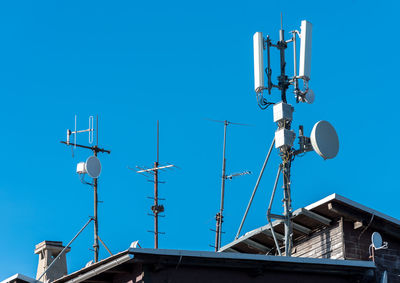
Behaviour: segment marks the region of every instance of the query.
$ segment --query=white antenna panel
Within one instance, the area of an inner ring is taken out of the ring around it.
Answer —
[[[310,78],[311,66],[311,56],[312,34],[312,24],[309,22],[305,20],[304,19],[301,23],[301,35],[300,52],[299,75],[299,77],[301,77],[307,80],[311,79]]]
[[[261,32],[256,32],[253,36],[254,59],[254,72],[255,90],[257,93],[262,91],[264,87],[264,73],[263,58],[264,44],[264,40]]]

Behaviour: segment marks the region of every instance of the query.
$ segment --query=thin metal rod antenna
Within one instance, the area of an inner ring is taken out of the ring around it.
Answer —
[[[37,281],[41,281],[40,280],[53,265],[63,254],[72,243],[80,234],[88,225],[92,220],[95,220],[92,218],[90,218],[86,223],[73,238],[64,248],[52,262],[47,268],[40,276],[37,280]]]
[[[77,139],[77,117],[75,114],[75,129],[74,140],[75,146],[74,146],[76,149],[76,145],[77,141],[76,143]]]
[[[269,223],[271,232],[277,249],[278,253],[280,256],[282,255],[280,249],[276,236],[276,235],[273,228],[271,219],[270,214],[273,201],[275,195],[276,189],[279,179],[282,168],[282,165],[280,165],[278,171],[275,181],[272,194],[271,197],[267,212],[267,219]]]
[[[96,115],[96,145],[97,147],[99,143],[98,142],[98,133],[99,129],[98,122],[98,115]]]
[[[223,153],[222,171],[221,182],[221,195],[220,210],[218,214],[217,212],[216,219],[216,232],[215,249],[216,253],[218,251],[221,245],[221,241],[222,227],[223,220],[224,200],[225,181],[226,179],[226,157],[225,159],[226,153],[226,139],[227,127],[229,123],[226,119],[224,122],[224,132]]]
[[[251,205],[256,192],[262,177],[266,166],[275,143],[275,138],[274,138],[269,149],[261,170],[254,188],[250,199],[248,204],[244,215],[241,222],[240,226],[236,235],[235,239],[238,239],[239,236],[244,223]]]
[[[158,170],[154,170],[154,207],[153,211],[154,217],[154,230],[155,228],[154,235],[154,248],[158,250],[158,212],[159,214],[158,207]],[[157,168],[159,164],[159,122],[157,119],[157,160],[154,164],[154,167]]]

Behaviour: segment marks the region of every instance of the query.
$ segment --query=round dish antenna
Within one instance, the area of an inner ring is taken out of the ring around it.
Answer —
[[[382,248],[383,243],[381,235],[377,232],[373,232],[372,236],[371,237],[372,245],[374,249],[378,249]]]
[[[310,89],[309,89],[306,94],[305,97],[305,102],[309,104],[312,104],[313,103],[315,99],[315,95],[313,91]]]
[[[381,280],[381,283],[388,283],[387,273],[386,269],[383,273]]]
[[[86,160],[85,164],[85,168],[88,175],[93,178],[98,178],[101,172],[101,164],[99,159],[95,156],[91,156]]]
[[[318,121],[314,126],[312,130],[310,138],[312,146],[316,153],[326,160],[326,159],[330,159],[334,158],[337,154],[339,150],[339,140],[336,132],[333,126],[329,122],[325,121]]]

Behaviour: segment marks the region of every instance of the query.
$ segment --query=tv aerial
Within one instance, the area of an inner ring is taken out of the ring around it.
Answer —
[[[154,162],[154,166],[149,168],[144,168],[137,166],[135,167],[140,170],[135,172],[141,174],[147,177],[152,177],[155,179],[151,180],[150,178],[147,180],[154,183],[154,197],[150,197],[148,198],[153,199],[154,203],[151,207],[152,214],[148,214],[154,217],[154,231],[148,231],[154,234],[154,248],[158,250],[158,234],[166,234],[163,232],[159,232],[158,221],[158,217],[162,217],[164,216],[159,214],[164,212],[164,206],[159,204],[159,200],[165,200],[158,197],[158,185],[165,182],[159,181],[159,172],[169,168],[176,167],[175,165],[171,164],[161,165],[159,162],[159,122],[157,119],[157,145],[156,152],[157,150],[156,162]],[[135,171],[136,170],[128,167],[128,169]]]
[[[228,175],[226,175],[226,143],[227,129],[228,125],[233,124],[231,125],[249,126],[248,124],[236,123],[225,120],[226,121],[215,120],[211,119],[207,119],[207,120],[224,124],[224,128],[223,151],[222,167],[221,184],[221,192],[220,207],[219,212],[215,215],[216,225],[216,229],[214,230],[215,234],[215,243],[214,247],[216,252],[220,249],[221,245],[222,230],[223,216],[224,205],[225,185],[225,180],[231,180],[236,177],[251,174],[251,171],[245,171]]]
[[[256,32],[253,37],[254,57],[254,79],[257,102],[261,109],[266,109],[273,104],[273,120],[278,126],[254,188],[236,236],[238,238],[269,159],[273,146],[278,150],[281,160],[275,180],[267,212],[267,219],[270,224],[272,234],[278,255],[282,255],[281,248],[278,243],[275,233],[271,224],[273,219],[283,220],[285,230],[284,241],[285,256],[291,256],[293,228],[292,221],[291,190],[291,165],[296,156],[301,156],[309,151],[314,151],[325,160],[333,158],[339,153],[339,140],[335,128],[327,121],[320,121],[315,124],[309,137],[304,135],[303,125],[299,125],[299,148],[295,149],[293,145],[297,135],[291,128],[293,117],[294,107],[287,102],[287,91],[292,85],[295,102],[313,104],[315,97],[314,93],[309,87],[311,68],[311,56],[312,24],[304,19],[301,23],[301,31],[291,31],[291,38],[285,41],[284,34],[281,15],[281,28],[279,32],[279,41],[273,43],[269,35],[264,39],[262,32]],[[284,213],[280,215],[271,213],[274,197],[281,174],[283,178],[283,201]],[[273,83],[271,76],[271,54],[272,48],[278,49],[280,56],[280,74],[277,79],[278,83]],[[289,43],[293,43],[294,74],[290,78],[286,73],[285,51]],[[280,101],[274,102],[263,93],[265,89],[271,96],[273,88],[280,91]],[[300,52],[299,67],[297,67],[297,37],[300,37]],[[264,70],[264,50],[267,50],[267,66]],[[264,83],[264,71],[267,78],[267,84]]]
[[[74,148],[78,147],[91,150],[93,153],[93,155],[87,158],[86,162],[79,162],[77,165],[76,171],[79,175],[82,183],[89,185],[93,187],[94,195],[94,215],[91,219],[94,223],[94,242],[93,246],[94,252],[94,262],[98,262],[99,252],[99,241],[112,256],[111,252],[101,239],[98,234],[98,179],[101,173],[101,165],[100,161],[97,157],[98,153],[106,153],[110,154],[111,152],[98,146],[98,116],[96,116],[96,129],[94,129],[94,117],[92,116],[89,117],[89,128],[82,130],[77,130],[77,117],[75,114],[75,125],[73,131],[69,129],[67,131],[67,137],[66,141],[61,141],[61,143],[65,144]],[[79,144],[77,142],[77,135],[81,133],[88,133],[88,140],[89,144],[92,144],[94,140],[94,132],[96,132],[96,145],[90,146]],[[92,178],[92,182],[87,182],[84,178],[86,174]],[[71,137],[73,134],[73,142],[71,142]]]

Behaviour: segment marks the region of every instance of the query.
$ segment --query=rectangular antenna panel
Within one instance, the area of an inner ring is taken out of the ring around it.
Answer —
[[[294,131],[285,129],[286,128],[281,128],[275,132],[275,148],[280,148],[284,146],[288,147],[288,148],[292,147],[295,140],[296,134],[295,135]]]
[[[261,32],[256,32],[253,36],[254,59],[254,73],[255,91],[258,92],[262,92],[262,91],[264,87],[264,75],[263,58],[264,44],[264,40]]]
[[[286,120],[287,121],[292,121],[293,117],[293,113],[294,109],[293,106],[290,105],[283,102],[279,102],[279,103],[274,104],[273,109],[273,116],[274,122],[278,122]]]
[[[312,24],[309,22],[305,20],[304,19],[301,23],[301,34],[300,55],[299,72],[299,76],[304,78],[307,80],[311,79],[310,78],[311,66],[311,55],[312,33]]]

